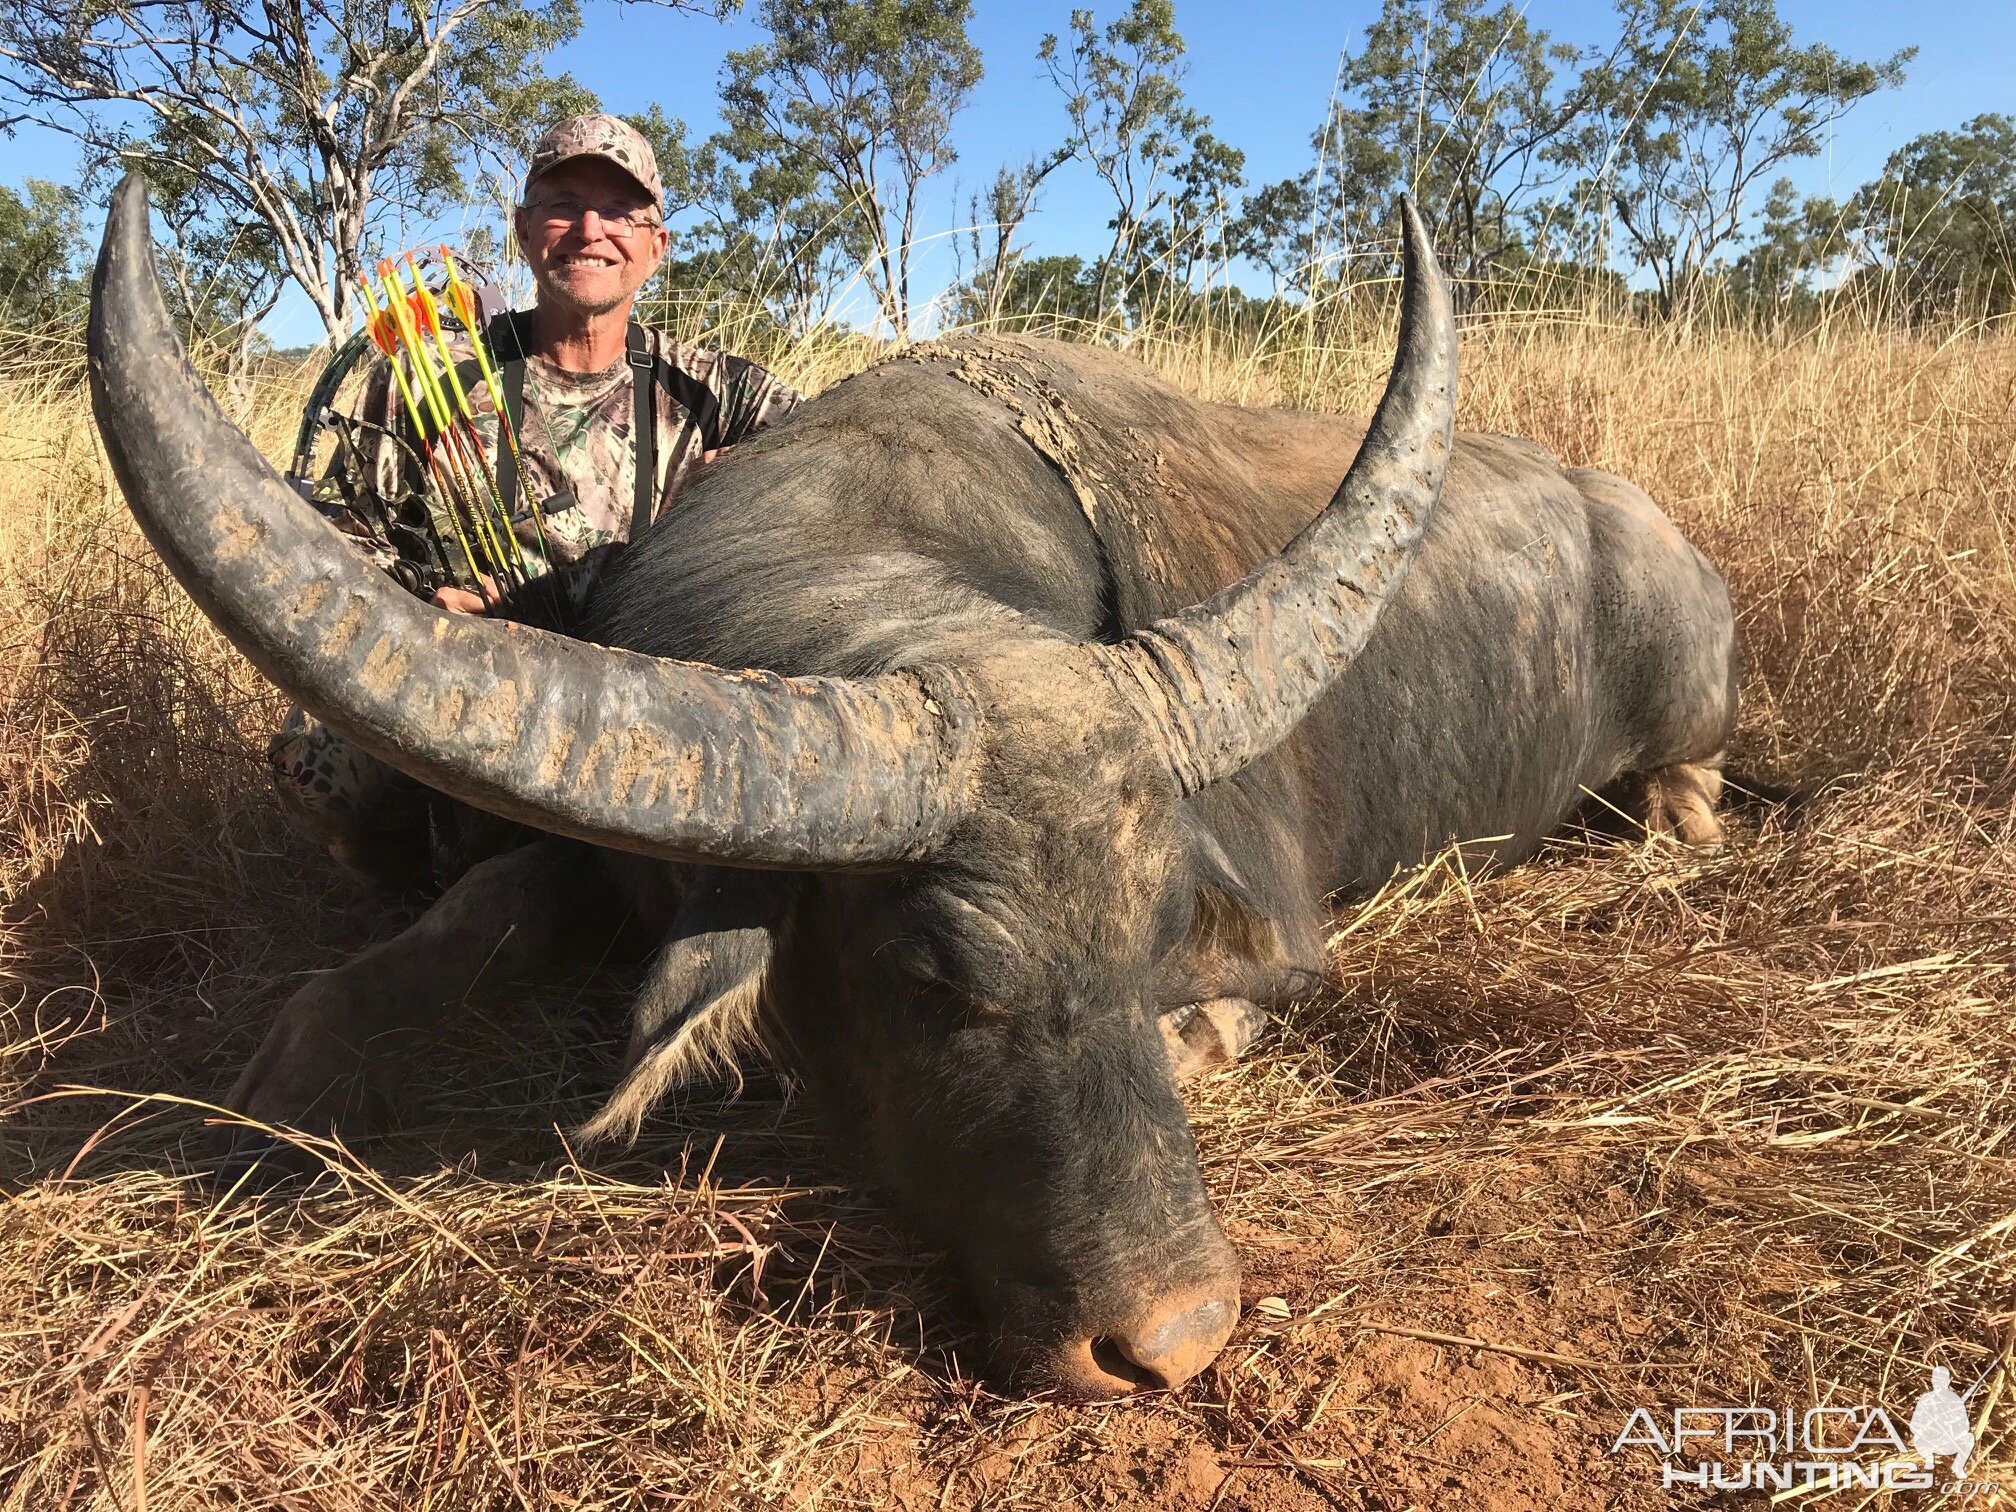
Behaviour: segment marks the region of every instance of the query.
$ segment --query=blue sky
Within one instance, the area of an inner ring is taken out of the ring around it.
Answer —
[[[1904,87],[1862,102],[1838,127],[1829,152],[1788,169],[1803,190],[1844,194],[1876,174],[1890,151],[1919,132],[1955,126],[1985,111],[2016,111],[2016,0],[1948,0],[1936,5],[1778,0],[1801,41],[1822,41],[1853,57],[1876,58],[1914,44],[1920,50]],[[1324,115],[1341,49],[1356,45],[1378,8],[1377,0],[1274,0],[1177,0],[1177,22],[1189,46],[1188,92],[1221,138],[1246,151],[1249,184],[1297,174],[1311,163],[1310,135]],[[618,111],[640,111],[656,102],[701,138],[714,128],[716,84],[725,53],[761,39],[761,31],[747,15],[724,24],[649,7],[584,0],[584,32],[556,60]],[[1069,0],[1017,4],[979,0],[970,30],[987,72],[955,129],[960,161],[935,188],[932,230],[963,224],[965,196],[985,186],[998,166],[1054,145],[1064,126],[1060,106],[1034,55],[1043,34],[1067,30]],[[1039,253],[1103,251],[1109,209],[1088,170],[1069,164],[1051,177],[1023,236]],[[71,181],[76,157],[64,138],[25,128],[0,144],[0,183],[15,185],[29,175]],[[1530,0],[1528,19],[1568,42],[1594,42],[1612,33],[1608,0]],[[318,338],[320,325],[303,299],[289,297],[268,324],[282,346]],[[919,287],[937,288],[955,275],[949,252],[942,243],[920,255]],[[1094,7],[1102,22],[1121,9],[1122,0],[1100,0]]]

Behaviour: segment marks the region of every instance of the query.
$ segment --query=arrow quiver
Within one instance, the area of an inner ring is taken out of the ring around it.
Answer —
[[[375,563],[416,596],[426,598],[443,585],[475,587],[453,541],[445,541],[427,490],[428,468],[423,450],[437,438],[417,435],[401,410],[386,364],[364,361],[376,352],[368,329],[356,332],[332,352],[306,402],[286,478],[290,485]],[[497,286],[472,266],[474,302],[486,321],[507,306]],[[317,464],[324,435],[334,440],[326,460]]]

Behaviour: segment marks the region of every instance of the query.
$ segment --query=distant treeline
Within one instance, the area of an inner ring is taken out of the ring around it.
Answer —
[[[757,321],[797,337],[831,324],[835,307],[870,308],[882,335],[993,320],[1113,330],[1189,318],[1255,329],[1327,309],[1392,272],[1394,196],[1405,187],[1428,215],[1460,300],[1471,310],[1595,309],[1640,319],[1685,319],[1707,310],[1762,323],[1814,318],[1846,301],[1874,318],[1912,324],[1992,319],[2016,310],[2016,119],[1994,113],[1909,141],[1845,201],[1800,196],[1783,170],[1821,151],[1831,126],[1870,94],[1903,85],[1913,52],[1860,60],[1795,35],[1770,0],[1618,0],[1609,39],[1572,45],[1529,23],[1522,5],[1465,0],[1390,0],[1342,62],[1333,99],[1312,101],[1311,167],[1293,179],[1250,185],[1243,154],[1187,99],[1185,47],[1171,0],[1138,0],[1105,20],[1085,9],[1036,49],[1056,106],[1028,130],[1045,148],[999,169],[950,226],[926,223],[927,185],[955,162],[958,119],[983,71],[968,31],[972,0],[756,0],[767,40],[729,55],[720,83],[721,130],[701,140],[656,107],[635,121],[656,143],[675,246],[646,303],[687,330],[744,330]],[[511,200],[515,158],[543,122],[594,103],[590,91],[544,64],[583,24],[577,0],[438,0],[341,8],[274,0],[253,19],[206,0],[108,0],[84,13],[0,0],[0,94],[10,117],[68,130],[86,149],[83,185],[0,187],[0,320],[18,331],[73,318],[82,301],[81,204],[129,166],[149,175],[168,230],[170,295],[186,328],[240,364],[259,348],[258,325],[290,282],[311,299],[331,334],[353,326],[356,277],[418,217]],[[1090,174],[1111,196],[1110,241],[1096,257],[1047,254],[1022,236],[1045,185],[1061,173]],[[920,288],[912,277],[917,247],[950,229],[961,253],[953,288]],[[718,14],[735,0],[680,0]]]

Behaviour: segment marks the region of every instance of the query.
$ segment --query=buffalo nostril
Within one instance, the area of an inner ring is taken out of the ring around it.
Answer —
[[[1080,1342],[1065,1354],[1075,1354],[1080,1365],[1066,1373],[1071,1389],[1093,1396],[1112,1396],[1143,1390],[1176,1388],[1198,1373],[1217,1355],[1237,1320],[1237,1303],[1224,1297],[1197,1301],[1192,1292],[1188,1305],[1170,1304],[1110,1333]]]
[[[1117,1384],[1123,1383],[1140,1390],[1165,1389],[1170,1383],[1150,1366],[1143,1366],[1135,1361],[1124,1342],[1111,1337],[1102,1336],[1092,1339],[1090,1346],[1092,1364]]]

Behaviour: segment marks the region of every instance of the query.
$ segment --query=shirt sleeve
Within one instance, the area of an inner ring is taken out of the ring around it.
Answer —
[[[787,418],[803,400],[803,396],[753,361],[733,356],[723,356],[716,367],[714,386],[719,407],[716,435],[711,439],[714,448],[733,446],[758,430]]]
[[[709,453],[729,447],[790,416],[805,397],[755,362],[711,348],[680,343],[661,331],[653,331],[658,377],[657,443],[660,484],[658,514],[662,516],[685,486],[695,478]]]

